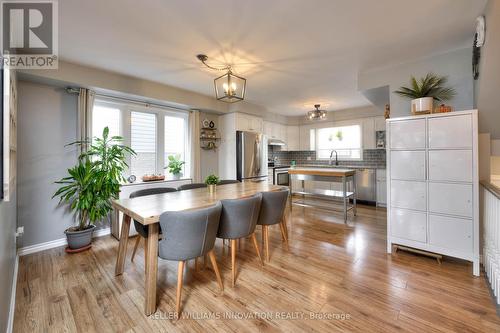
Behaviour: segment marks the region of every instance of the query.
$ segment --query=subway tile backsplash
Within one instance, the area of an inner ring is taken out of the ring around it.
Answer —
[[[268,154],[269,159],[275,159],[277,164],[288,165],[290,164],[292,160],[295,160],[297,165],[326,165],[330,162],[327,160],[316,160],[316,151],[280,151],[275,148],[269,148]],[[363,152],[363,160],[359,161],[339,161],[339,165],[364,167],[371,168],[386,168],[386,151],[383,149],[365,149]]]

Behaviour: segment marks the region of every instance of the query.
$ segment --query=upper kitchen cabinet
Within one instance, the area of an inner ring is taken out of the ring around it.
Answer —
[[[315,128],[310,125],[303,125],[299,127],[299,150],[302,151],[310,151],[315,150]]]
[[[386,131],[386,121],[384,117],[383,116],[379,116],[374,118],[375,122],[375,131]]]
[[[299,126],[286,126],[286,140],[288,151],[296,151],[300,150],[300,134]]]
[[[405,149],[409,150],[418,149],[426,149],[426,119],[414,119],[408,120],[395,121],[390,123],[390,145],[391,149]]]
[[[362,122],[362,132],[363,148],[366,149],[374,149],[376,148],[375,127],[375,118],[365,118]]]
[[[246,114],[240,113],[236,113],[236,130],[243,131],[248,131],[262,133],[263,131],[263,122],[262,118]]]

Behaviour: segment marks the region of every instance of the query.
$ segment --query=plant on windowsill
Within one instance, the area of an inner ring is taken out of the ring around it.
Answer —
[[[180,160],[180,155],[178,154],[176,155],[169,155],[168,158],[169,163],[168,164],[164,169],[168,169],[169,173],[171,173],[174,180],[175,179],[180,179],[182,175],[181,171],[185,162]]]
[[[52,198],[59,197],[59,204],[63,203],[68,204],[71,211],[75,213],[78,224],[65,230],[68,242],[67,252],[77,252],[89,248],[96,223],[108,217],[112,210],[111,200],[118,198],[121,183],[126,182],[122,174],[128,166],[125,160],[127,154],[136,155],[132,149],[122,144],[123,138],[118,136],[109,137],[109,128],[105,126],[101,138],[95,138],[91,140],[77,141],[69,144],[68,146],[88,147],[87,151],[81,153],[78,158],[77,165],[67,170],[69,175],[56,182],[60,187],[54,194]]]
[[[398,90],[393,92],[399,95],[411,99],[411,111],[413,115],[432,113],[433,110],[434,100],[439,101],[446,101],[452,99],[456,94],[455,89],[450,87],[444,87],[447,82],[447,77],[443,76],[439,76],[433,73],[429,73],[424,77],[423,77],[418,80],[412,76],[410,80],[411,87],[402,87]]]
[[[213,174],[211,174],[205,178],[205,184],[206,184],[210,194],[213,194],[216,190],[216,186],[219,182],[219,177]]]

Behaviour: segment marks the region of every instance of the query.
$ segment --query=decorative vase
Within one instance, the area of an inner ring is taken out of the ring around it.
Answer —
[[[172,174],[172,179],[174,180],[178,180],[182,177],[182,173],[178,173],[176,174]]]
[[[411,100],[411,110],[413,115],[425,114],[429,114],[432,113],[433,109],[434,99],[433,97],[422,97],[424,98],[420,98]]]
[[[91,225],[86,229],[78,231],[74,231],[70,229],[65,230],[65,232],[67,239],[69,249],[74,250],[82,249],[90,245],[92,238],[93,232],[95,228],[95,225]]]
[[[216,190],[216,184],[208,184],[207,187],[210,194],[214,194]]]

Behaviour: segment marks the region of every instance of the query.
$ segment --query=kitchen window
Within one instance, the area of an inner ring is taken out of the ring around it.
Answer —
[[[316,149],[317,159],[329,159],[332,150],[337,151],[339,161],[340,160],[362,160],[362,140],[361,127],[358,123],[357,125],[341,126],[337,127],[321,128],[316,130]]]
[[[182,172],[185,177],[189,177],[189,170],[188,123],[188,113],[161,107],[147,106],[141,103],[129,102],[102,97],[98,97],[95,101],[92,116],[92,137],[101,136],[103,128],[108,126],[110,130],[110,135],[118,135],[123,137],[124,143],[136,151],[137,156],[127,157],[128,170],[125,175],[133,174],[139,179],[146,174],[164,174],[168,177],[168,170],[163,168],[168,164],[168,155],[180,155],[181,160],[187,161]]]

